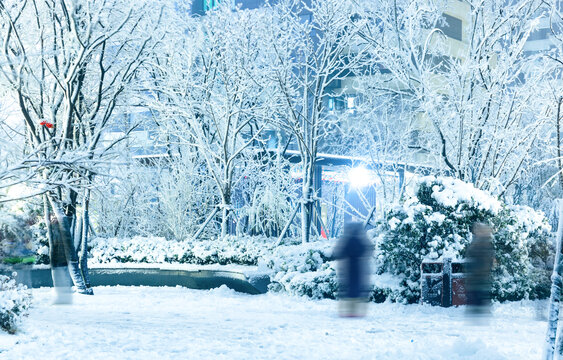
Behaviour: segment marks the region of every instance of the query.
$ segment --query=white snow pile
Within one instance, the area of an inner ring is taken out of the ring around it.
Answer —
[[[13,272],[12,277],[0,275],[0,328],[8,333],[13,334],[16,332],[22,317],[28,315],[28,310],[31,304],[31,292],[23,285],[17,284],[13,278],[17,275]]]

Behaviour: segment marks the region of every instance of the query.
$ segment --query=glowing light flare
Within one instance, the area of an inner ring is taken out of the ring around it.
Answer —
[[[351,169],[348,174],[348,179],[349,177],[350,184],[353,188],[360,189],[370,185],[374,182],[373,176],[372,176],[371,172],[363,167],[357,167]]]

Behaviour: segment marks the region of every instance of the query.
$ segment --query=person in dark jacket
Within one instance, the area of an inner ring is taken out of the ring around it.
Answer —
[[[492,230],[488,225],[481,223],[474,223],[472,230],[472,243],[467,247],[466,258],[466,270],[467,268],[466,283],[467,297],[469,308],[469,313],[475,315],[484,314],[489,313],[491,284],[491,273],[494,262],[494,250],[492,240]]]
[[[365,304],[369,294],[369,259],[373,252],[373,246],[368,239],[365,231],[361,223],[349,223],[345,225],[343,234],[333,252],[333,257],[339,261],[338,269],[339,281],[340,285],[339,292],[340,301],[339,306],[341,316],[352,317],[365,316]]]

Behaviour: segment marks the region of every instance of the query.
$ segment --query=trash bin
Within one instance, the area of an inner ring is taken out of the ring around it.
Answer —
[[[465,286],[464,265],[463,261],[454,261],[450,258],[445,258],[441,261],[426,260],[421,263],[421,302],[424,303],[446,307],[454,305],[463,305],[467,303]]]

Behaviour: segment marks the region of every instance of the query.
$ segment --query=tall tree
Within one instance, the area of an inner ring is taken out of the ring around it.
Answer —
[[[0,2],[0,29],[4,43],[0,52],[0,72],[3,86],[16,101],[21,121],[25,124],[25,158],[13,167],[10,177],[17,178],[19,173],[27,183],[37,188],[36,196],[43,196],[46,222],[48,227],[51,262],[52,268],[68,265],[71,277],[80,292],[92,294],[88,281],[86,255],[88,232],[88,208],[92,178],[98,174],[98,166],[119,139],[107,142],[103,135],[112,125],[112,116],[119,107],[127,105],[124,100],[148,54],[154,41],[146,30],[149,24],[153,30],[158,21],[159,10],[144,3],[128,6],[117,0],[68,1],[64,0],[10,0]],[[129,130],[124,124],[120,124],[125,133]],[[77,244],[82,248],[77,252]]]
[[[371,21],[364,35],[371,45],[373,58],[388,73],[382,76],[381,87],[411,103],[427,130],[422,133],[422,144],[443,166],[452,175],[500,195],[504,194],[521,173],[524,162],[538,136],[544,129],[547,119],[537,96],[542,73],[538,67],[533,66],[534,59],[524,53],[524,45],[535,25],[543,2],[532,0],[521,0],[508,4],[503,1],[478,2],[469,0],[465,17],[457,20],[446,14],[447,2],[439,3],[395,1],[381,7],[372,7],[363,15]],[[459,24],[459,34],[449,31]]]
[[[221,237],[229,233],[229,221],[233,207],[233,191],[243,176],[237,171],[244,165],[244,158],[253,158],[252,149],[262,142],[262,135],[275,112],[272,108],[275,97],[267,77],[269,67],[261,55],[265,45],[262,34],[267,25],[261,11],[246,11],[231,8],[228,4],[223,4],[199,19],[180,13],[173,31],[168,34],[168,47],[164,49],[154,65],[157,70],[154,92],[154,108],[158,110],[162,120],[162,128],[168,140],[176,146],[194,148],[205,161],[206,171],[214,181],[221,200],[210,216],[214,216],[217,211],[221,211]]]
[[[358,14],[355,1],[327,0],[281,0],[273,6],[271,25],[265,36],[269,45],[269,62],[272,68],[272,78],[275,82],[281,98],[280,125],[283,130],[292,135],[300,154],[301,162],[301,225],[302,241],[307,243],[310,239],[313,211],[318,201],[313,182],[318,171],[317,158],[322,143],[339,119],[328,111],[328,99],[335,94],[335,89],[339,87],[339,82],[353,75],[361,66],[364,56],[363,48],[357,46],[358,34],[365,21]]]

